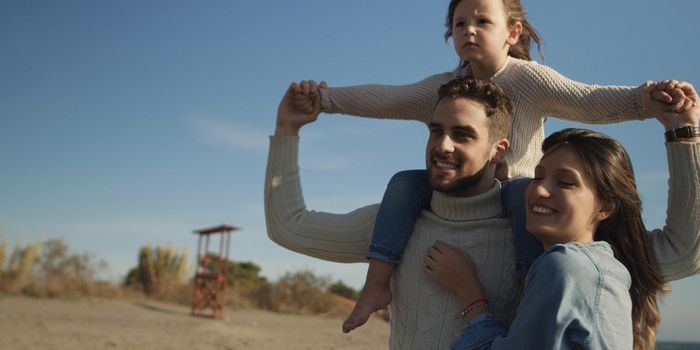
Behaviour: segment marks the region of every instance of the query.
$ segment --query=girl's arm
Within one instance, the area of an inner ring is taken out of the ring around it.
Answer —
[[[651,117],[651,112],[645,109],[641,96],[645,86],[618,86],[587,84],[572,80],[562,75],[550,67],[533,62],[516,61],[513,68],[496,77],[494,81],[510,85],[509,94],[521,98],[515,103],[536,110],[538,115],[545,117],[553,117],[590,124],[598,124],[615,123],[630,120],[639,120]],[[668,109],[677,107],[669,102]]]
[[[423,80],[409,85],[363,85],[348,87],[332,88],[320,88],[322,110],[327,113],[338,113],[356,116],[387,119],[397,119],[416,120],[427,123],[438,100],[437,95],[438,88],[443,84],[454,78],[454,74],[450,72],[434,75]]]

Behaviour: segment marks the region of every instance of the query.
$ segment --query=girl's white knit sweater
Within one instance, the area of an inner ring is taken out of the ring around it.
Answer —
[[[521,60],[508,56],[504,64],[491,79],[504,89],[514,106],[512,129],[509,136],[510,148],[505,158],[507,177],[522,176],[532,177],[534,167],[541,157],[541,145],[544,138],[544,122],[547,117],[555,117],[588,124],[604,124],[644,118],[639,87],[623,86],[605,86],[584,84],[567,78],[550,68],[534,61]],[[418,120],[427,123],[438,100],[437,90],[440,86],[457,77],[469,74],[468,67],[450,72],[434,75],[414,84],[398,86],[380,85],[364,85],[349,87],[321,89],[321,103],[323,111],[329,113],[339,113],[365,117]]]

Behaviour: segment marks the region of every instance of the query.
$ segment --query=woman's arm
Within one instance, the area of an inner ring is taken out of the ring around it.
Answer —
[[[607,303],[605,307],[613,305],[628,316],[620,318],[620,324],[631,323],[631,306],[628,292],[629,280],[625,283],[609,283],[610,275],[604,276],[605,272],[595,266],[586,249],[579,246],[557,245],[542,255],[533,266],[527,277],[525,290],[514,320],[507,329],[489,313],[483,313],[464,325],[451,349],[573,349],[584,344],[603,349],[615,349],[617,345],[628,343],[631,347],[631,327],[627,338],[615,339],[608,339],[599,327],[609,326],[612,322],[608,320],[606,325],[600,325],[597,319],[602,303]],[[608,259],[613,260],[612,252],[608,252]],[[608,281],[603,287],[602,281]]]

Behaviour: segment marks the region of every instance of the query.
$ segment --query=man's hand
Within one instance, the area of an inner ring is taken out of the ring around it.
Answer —
[[[460,302],[465,306],[474,301],[484,298],[484,293],[481,287],[474,263],[466,253],[441,241],[437,241],[434,245],[428,249],[427,253],[424,259],[424,270],[426,274],[430,278],[444,289],[456,295]]]
[[[295,102],[295,95],[297,91],[301,91],[300,85],[296,83],[291,83],[280,103],[278,109],[275,136],[298,136],[299,129],[304,125],[312,122],[316,120],[320,111],[320,95],[316,92],[311,98],[308,108],[302,109]]]

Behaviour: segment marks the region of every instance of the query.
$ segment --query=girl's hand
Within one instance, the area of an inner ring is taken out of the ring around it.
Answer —
[[[700,100],[694,88],[690,83],[680,81],[662,81],[654,83],[647,83],[642,96],[642,100],[648,109],[664,126],[666,130],[670,130],[689,125],[694,126],[698,126],[699,102]],[[654,96],[658,96],[662,97],[661,92],[673,97],[671,98],[680,101],[676,104],[678,109],[670,111],[666,107],[666,103],[658,101]]]
[[[484,296],[473,261],[466,253],[441,241],[436,241],[434,245],[428,249],[424,262],[424,270],[427,276],[429,277],[444,289],[451,292],[457,296],[461,303],[465,306],[476,300],[484,299]]]
[[[661,113],[682,113],[691,109],[696,102],[692,96],[695,92],[690,84],[686,82],[674,80],[665,80],[656,82],[649,81],[642,85],[642,101],[643,107],[648,114],[657,116]]]
[[[309,114],[314,112],[314,102],[316,97],[320,96],[319,88],[327,88],[327,84],[322,81],[318,86],[314,80],[303,80],[297,84],[293,84],[294,90],[293,100],[298,109],[305,113]]]

